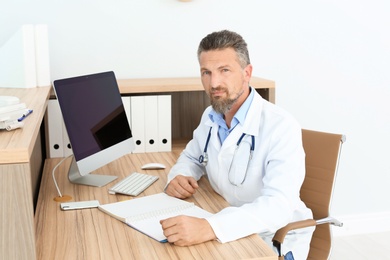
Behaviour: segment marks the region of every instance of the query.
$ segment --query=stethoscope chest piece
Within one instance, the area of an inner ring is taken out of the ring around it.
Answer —
[[[205,153],[202,154],[204,155],[200,155],[199,160],[199,164],[200,162],[203,166],[207,166],[208,160],[208,156],[206,151]]]
[[[199,164],[200,162],[203,166],[207,166],[208,160],[208,156],[207,152],[208,144],[210,140],[212,127],[210,127],[210,128],[206,142],[202,156],[201,154],[199,158]]]

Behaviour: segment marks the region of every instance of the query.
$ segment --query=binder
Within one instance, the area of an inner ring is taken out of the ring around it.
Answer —
[[[129,123],[132,136],[134,136],[134,133],[132,128],[131,127],[131,105],[130,96],[122,96],[122,101],[126,115],[128,123]]]
[[[135,148],[133,152],[134,153],[144,153],[145,151],[145,101],[144,96],[131,96],[130,99],[130,116],[131,114],[130,126],[134,140],[135,144]]]
[[[46,113],[48,127],[46,129],[46,134],[48,142],[47,147],[48,158],[53,158],[66,157],[73,154],[70,141],[67,132],[59,105],[58,100],[54,99],[49,100]]]
[[[122,95],[122,101],[126,115],[127,119],[130,125],[131,119],[131,111],[130,98],[129,96],[125,96],[123,97]]]
[[[158,152],[158,136],[159,132],[158,125],[158,96],[156,95],[152,95],[150,96],[145,96],[145,152]]]
[[[171,95],[159,95],[158,98],[158,107],[157,111],[158,119],[158,151],[161,152],[171,151],[172,147],[171,120]]]
[[[129,98],[130,116],[130,125],[135,143],[135,149],[133,153],[158,152],[171,151],[172,147],[171,120],[171,95],[149,95],[147,96],[132,96]],[[128,113],[126,109],[128,102],[125,97],[121,97],[124,104],[126,113]]]
[[[58,101],[53,99],[48,101],[47,112],[46,116],[48,125],[46,134],[48,141],[48,145],[47,150],[49,158],[53,158],[64,157],[64,141],[63,134],[64,126],[62,116],[59,105]]]
[[[69,138],[67,132],[63,118],[61,112],[59,116],[61,118],[62,124],[62,130],[63,148],[64,157],[68,157],[68,156],[73,154],[73,152]]]

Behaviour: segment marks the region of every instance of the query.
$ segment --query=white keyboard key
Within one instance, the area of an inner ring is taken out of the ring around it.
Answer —
[[[109,189],[109,193],[112,194],[116,194],[116,193],[134,196],[137,196],[157,180],[159,178],[156,176],[151,175],[135,172],[133,173],[122,180]]]

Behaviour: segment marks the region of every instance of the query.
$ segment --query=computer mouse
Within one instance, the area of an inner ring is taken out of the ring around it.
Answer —
[[[164,169],[167,167],[164,164],[160,163],[148,163],[144,165],[140,168],[144,170],[160,169]]]

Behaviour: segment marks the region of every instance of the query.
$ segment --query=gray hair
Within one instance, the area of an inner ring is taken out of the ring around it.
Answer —
[[[213,50],[222,50],[228,48],[233,48],[237,54],[241,67],[244,68],[250,64],[249,51],[248,53],[247,45],[244,39],[238,34],[234,32],[226,30],[221,30],[223,31],[214,32],[208,35],[202,39],[199,45],[197,53],[199,59],[202,52]]]

